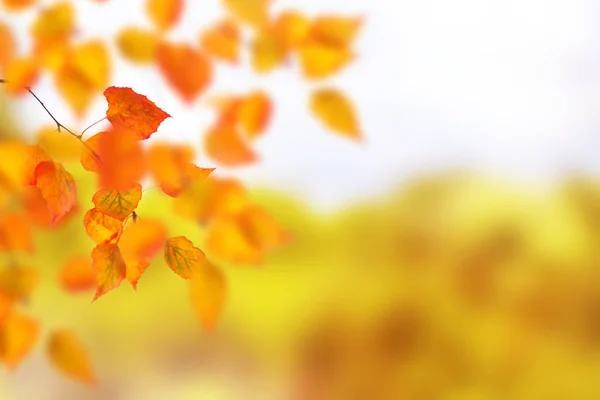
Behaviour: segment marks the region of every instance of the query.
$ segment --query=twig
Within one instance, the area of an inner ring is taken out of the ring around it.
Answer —
[[[43,108],[52,119],[56,123],[58,132],[61,132],[61,128],[62,129],[67,132],[82,143],[91,153],[97,160],[102,165],[102,161],[98,154],[82,139],[83,131],[81,135],[78,135],[59,122],[49,110],[37,95],[32,91],[31,87],[27,86],[23,88],[36,99],[36,100]],[[10,83],[6,80],[0,78],[0,84]],[[94,123],[92,126],[96,124]]]
[[[107,119],[108,118],[104,117],[103,118],[93,123],[83,130],[79,136],[80,138],[83,137],[83,136],[87,130],[88,130],[99,123]]]

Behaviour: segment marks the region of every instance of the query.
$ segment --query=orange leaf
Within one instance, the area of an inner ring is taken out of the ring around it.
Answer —
[[[39,163],[35,170],[35,184],[40,190],[42,195],[46,202],[51,218],[50,222],[51,226],[55,224],[71,210],[76,205],[76,185],[73,176],[65,170],[62,164],[50,161],[44,161]]]
[[[227,19],[220,22],[210,27],[201,34],[200,41],[201,48],[210,55],[216,58],[233,64],[237,64],[239,60],[240,47],[241,41],[241,32],[238,26],[234,21]]]
[[[140,278],[153,259],[164,247],[167,236],[167,229],[165,225],[162,221],[143,218],[133,224],[128,225],[121,236],[119,243],[123,257],[125,261],[127,270],[126,277],[135,289]]]
[[[207,56],[202,52],[195,49],[187,44],[181,44],[161,43],[158,48],[157,53],[157,60],[159,69],[167,82],[178,95],[187,103],[191,103],[207,89],[212,79],[212,66]]]
[[[29,87],[34,86],[38,79],[39,75],[39,69],[37,64],[32,58],[18,57],[9,60],[5,70],[5,75],[7,92],[14,95],[21,95],[27,92],[26,88]]]
[[[200,168],[193,164],[194,154],[193,149],[189,146],[161,143],[157,143],[150,148],[149,153],[149,159],[150,171],[161,188],[166,194],[172,197],[176,197],[186,188],[196,180],[203,180],[215,169],[211,168]]]
[[[33,238],[29,221],[25,214],[14,212],[0,215],[0,251],[14,252],[21,251],[32,253],[34,249]]]
[[[17,44],[12,34],[12,32],[9,26],[3,23],[0,23],[0,49],[3,49],[0,53],[0,71],[4,71],[6,68],[10,60],[14,58],[15,54],[16,54]]]
[[[93,239],[96,244],[116,243],[117,239],[122,228],[122,221],[121,221],[103,213],[94,208],[87,211],[84,217],[84,225],[89,236]]]
[[[134,211],[137,207],[142,195],[142,188],[140,184],[136,184],[127,190],[120,190],[101,189],[96,192],[93,197],[92,200],[97,210],[105,214],[122,221]]]
[[[291,11],[284,11],[278,15],[274,23],[274,31],[285,51],[297,50],[303,42],[307,36],[310,28],[310,23],[308,19],[304,14],[293,10]]]
[[[0,355],[10,369],[15,369],[25,356],[30,353],[38,339],[40,332],[39,323],[33,318],[14,312],[10,312],[6,317],[0,327]]]
[[[354,107],[344,94],[337,90],[332,88],[321,88],[312,93],[310,101],[310,106],[311,110],[320,121],[328,128],[342,135],[355,140],[360,140],[362,136],[359,126]]]
[[[126,278],[126,266],[118,245],[112,244],[100,244],[92,250],[93,267],[96,274],[97,289],[93,301],[96,301],[99,297],[120,286],[121,282]]]
[[[259,28],[265,25],[268,19],[268,7],[270,4],[271,0],[222,0],[223,6],[231,13],[241,20],[255,28]]]
[[[66,330],[56,330],[49,335],[46,351],[50,361],[57,370],[69,377],[83,382],[90,385],[95,383],[94,375],[86,349],[74,333]]]
[[[146,154],[142,145],[136,137],[120,130],[113,130],[101,132],[91,137],[86,141],[87,147],[83,149],[81,161],[82,165],[86,170],[96,172],[100,175],[100,187],[121,190],[127,190],[142,179],[147,171],[147,165]],[[90,148],[96,153],[97,157],[93,155],[88,148]]]
[[[221,270],[209,263],[205,263],[203,267],[193,272],[190,281],[190,288],[192,305],[204,328],[208,331],[212,331],[224,307],[227,293],[226,277]]]
[[[270,120],[272,112],[272,104],[270,99],[267,94],[261,91],[254,91],[242,99],[239,104],[237,111],[237,118],[246,136],[250,139],[255,139],[259,134],[263,132]]]
[[[309,79],[323,79],[331,76],[339,71],[355,58],[354,54],[349,49],[329,46],[317,42],[311,41],[302,46],[299,51],[299,57],[302,70],[305,77]]]
[[[261,73],[269,72],[282,64],[285,60],[286,53],[282,43],[276,32],[271,29],[258,32],[252,41],[251,46],[252,65],[255,71]]]
[[[39,188],[34,186],[24,187],[22,195],[22,202],[29,218],[37,227],[44,228],[55,228],[62,225],[78,212],[78,208],[77,204],[64,216],[51,227],[51,216],[46,202]]]
[[[168,239],[165,244],[164,253],[164,257],[167,264],[174,272],[185,279],[190,279],[195,271],[205,268],[210,264],[201,250],[193,245],[188,239],[182,236],[181,236]]]
[[[39,145],[45,152],[51,156],[46,160],[54,159],[60,161],[70,161],[78,159],[81,153],[81,143],[71,135],[65,132],[59,132],[54,125],[53,127],[44,127],[39,130],[36,135]]]
[[[329,46],[341,47],[348,47],[355,38],[362,24],[362,17],[323,16],[322,16],[315,19],[311,25],[309,33],[312,39]]]
[[[66,101],[71,107],[77,116],[82,117],[90,106],[96,94],[106,87],[110,73],[110,65],[108,52],[103,42],[99,41],[94,41],[81,44],[69,50],[67,56],[67,60],[57,73],[55,83],[58,90]]]
[[[65,58],[61,55],[67,47],[67,44],[75,33],[76,29],[76,19],[74,6],[71,2],[65,1],[61,1],[43,9],[37,14],[37,18],[32,25],[30,32],[33,40],[33,48],[35,56],[42,61],[44,65],[54,68],[61,65]]]
[[[253,163],[257,160],[257,156],[242,138],[239,132],[234,126],[227,124],[218,124],[207,132],[204,139],[204,147],[207,154],[213,159],[221,165],[230,167]]]
[[[239,182],[235,180],[210,177],[208,179],[195,182],[180,195],[175,201],[175,210],[184,217],[189,218],[205,223],[215,218],[228,216],[236,214],[248,205],[248,195],[243,185]]]
[[[250,243],[262,251],[270,251],[291,240],[291,236],[287,231],[283,230],[279,224],[260,206],[249,206],[240,213],[237,217],[240,228]]]
[[[158,36],[153,32],[134,27],[126,27],[119,32],[116,40],[118,49],[123,57],[132,62],[139,64],[149,64],[155,60],[158,43]]]
[[[104,94],[108,103],[108,109],[106,113],[107,118],[116,129],[121,129],[134,135],[139,139],[146,139],[150,137],[152,133],[156,132],[161,123],[170,116],[158,107],[146,97],[135,92],[130,88],[112,87],[105,89]]]
[[[240,228],[238,221],[234,218],[222,218],[216,220],[209,226],[206,241],[206,250],[213,256],[225,261],[236,263],[259,264],[262,260],[262,251],[251,243],[249,239]]]
[[[52,161],[51,157],[38,145],[33,145],[29,146],[23,146],[27,159],[25,166],[25,185],[35,185],[35,171],[37,167],[41,162],[46,161]]]
[[[37,3],[37,0],[2,0],[2,4],[5,9],[9,11],[16,12],[22,11],[30,7],[36,3]]]
[[[30,298],[31,294],[37,285],[39,280],[39,275],[37,270],[31,267],[13,266],[9,266],[3,268],[0,272],[0,293],[12,302],[20,301],[25,302]]]
[[[91,290],[96,287],[96,275],[92,266],[92,261],[89,256],[79,255],[70,259],[62,268],[59,273],[59,281],[64,290],[74,293]]]
[[[147,0],[146,11],[151,20],[158,30],[166,31],[176,25],[179,21],[183,12],[184,4],[184,0]]]

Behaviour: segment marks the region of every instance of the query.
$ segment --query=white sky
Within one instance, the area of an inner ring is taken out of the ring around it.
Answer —
[[[284,189],[323,207],[335,207],[353,200],[383,193],[398,183],[423,173],[460,167],[532,183],[552,181],[571,171],[600,172],[600,135],[596,132],[600,99],[600,31],[596,27],[600,14],[600,6],[590,0],[275,0],[276,9],[291,7],[310,13],[335,12],[366,15],[366,23],[356,46],[361,59],[328,83],[344,88],[357,104],[367,140],[362,146],[336,137],[322,128],[306,109],[310,85],[302,80],[296,70],[283,70],[259,78],[248,68],[229,68],[219,64],[213,92],[241,91],[262,87],[271,93],[277,106],[269,132],[255,144],[262,161],[251,167],[228,171],[250,183]],[[212,115],[200,100],[192,107],[186,107],[166,87],[155,71],[117,62],[111,84],[131,87],[147,96],[174,117],[163,124],[156,137],[199,144],[204,129],[211,121]],[[109,37],[126,25],[151,26],[143,11],[143,0],[111,0],[100,6],[89,0],[76,0],[84,37]],[[222,13],[218,0],[190,1],[183,24],[169,37],[196,42],[200,28],[217,19]],[[80,126],[61,103],[48,79],[43,80],[37,90],[67,126],[82,127],[102,116],[106,107],[102,97]],[[50,122],[30,98],[18,103],[30,129]],[[24,40],[33,14],[0,17],[19,29]],[[211,165],[205,158],[201,165]]]

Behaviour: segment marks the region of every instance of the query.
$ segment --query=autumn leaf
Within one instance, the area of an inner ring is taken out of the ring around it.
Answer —
[[[53,366],[59,371],[69,377],[92,386],[95,382],[94,375],[87,351],[76,335],[70,331],[61,329],[52,332],[49,336],[47,341],[46,352],[49,359]]]
[[[91,105],[95,95],[105,88],[109,80],[110,70],[109,54],[103,42],[99,41],[93,41],[80,44],[69,50],[64,64],[57,72],[55,78],[55,84],[58,90],[66,101],[71,107],[77,116],[82,117]]]
[[[227,19],[212,25],[202,33],[200,39],[200,45],[206,53],[220,60],[233,64],[237,64],[239,60],[241,40],[242,35],[239,27],[233,20]]]
[[[336,89],[330,88],[324,88],[316,90],[311,94],[310,105],[311,110],[320,121],[329,129],[346,137],[356,140],[361,140],[362,136],[355,110],[352,104],[343,93]]]
[[[55,224],[69,212],[76,205],[76,185],[73,176],[65,170],[62,164],[50,161],[44,161],[39,163],[35,170],[35,184],[40,190],[42,195],[46,202],[51,218],[50,222],[51,226]]]
[[[52,225],[51,224],[52,218],[46,202],[39,188],[35,186],[29,186],[23,188],[21,199],[23,203],[24,209],[30,221],[39,228],[51,229],[59,227],[65,223],[78,212],[79,208],[77,204],[72,207],[70,211]]]
[[[301,45],[308,35],[310,27],[310,22],[304,14],[294,10],[289,11],[285,10],[279,14],[273,24],[274,33],[279,39],[279,41],[283,49],[287,52],[297,50]]]
[[[286,54],[285,48],[276,33],[273,29],[266,29],[261,31],[257,32],[251,43],[251,59],[252,65],[255,71],[261,73],[266,73],[271,71],[282,64],[285,60]]]
[[[94,248],[92,252],[93,268],[96,274],[97,284],[97,289],[93,301],[96,301],[99,297],[120,286],[121,282],[126,278],[126,266],[118,245],[112,244],[100,244]]]
[[[201,250],[193,245],[188,239],[182,236],[181,236],[168,239],[165,244],[164,253],[164,257],[167,264],[174,272],[185,279],[190,279],[195,271],[205,267],[210,264]]]
[[[253,91],[241,100],[237,110],[237,118],[241,126],[246,137],[251,140],[255,139],[258,135],[264,131],[270,120],[272,113],[272,102],[266,93],[261,91]]]
[[[37,3],[37,0],[2,0],[2,4],[4,8],[8,11],[14,12],[18,12],[26,10],[28,8]]]
[[[59,161],[71,161],[79,159],[81,152],[81,142],[71,135],[65,132],[58,131],[55,126],[45,126],[37,131],[36,136],[39,145],[49,156],[46,161],[53,159]]]
[[[5,24],[0,22],[0,49],[2,49],[2,52],[0,52],[0,71],[4,71],[8,65],[9,61],[15,57],[17,46],[15,39],[9,26]]]
[[[76,26],[75,10],[73,4],[68,1],[59,1],[48,7],[43,8],[38,14],[30,29],[30,33],[36,45],[36,50],[40,50],[40,48],[53,42],[67,42],[75,32]]]
[[[166,81],[177,94],[187,103],[191,103],[207,89],[212,80],[213,75],[212,66],[207,56],[202,52],[187,44],[173,44],[164,42],[160,44],[157,51],[157,61],[159,69]]]
[[[184,217],[193,219],[203,223],[207,223],[215,218],[231,216],[236,214],[243,210],[247,205],[249,201],[249,196],[245,188],[239,181],[229,178],[222,178],[210,177],[202,181],[195,182],[181,194],[178,198],[174,199],[175,207],[175,211]]]
[[[96,288],[96,274],[92,266],[92,259],[86,255],[77,255],[66,262],[59,272],[59,281],[63,289],[72,293],[76,293],[91,290]]]
[[[103,131],[89,138],[86,142],[86,147],[82,149],[81,163],[85,170],[99,173],[100,187],[105,189],[128,190],[145,176],[147,169],[147,162],[145,149],[136,136],[128,134],[120,130]]]
[[[362,17],[348,17],[328,15],[317,17],[310,26],[309,35],[312,39],[327,45],[342,48],[349,47],[352,43],[360,29],[363,19]]]
[[[210,255],[224,261],[246,264],[259,264],[262,260],[263,253],[261,249],[251,243],[249,239],[240,228],[238,221],[234,218],[221,218],[212,222],[208,229],[206,241],[206,248]]]
[[[174,144],[158,143],[149,148],[149,159],[150,171],[155,180],[166,194],[172,197],[176,197],[191,184],[197,180],[205,179],[214,169],[212,168],[201,168],[192,163],[195,157],[193,149],[189,146]]]
[[[38,145],[28,145],[21,148],[25,151],[26,162],[24,166],[24,180],[26,185],[35,185],[35,171],[37,167],[41,162],[46,161],[52,161],[51,157]]]
[[[158,44],[158,37],[154,32],[134,27],[126,27],[119,32],[116,39],[116,43],[120,53],[124,58],[132,62],[142,65],[150,64],[155,60]]]
[[[135,290],[141,276],[157,254],[164,248],[167,237],[167,228],[161,220],[143,218],[132,224],[129,224],[123,232],[119,241],[119,245],[122,254],[125,261],[127,270],[126,277]]]
[[[259,158],[244,140],[236,127],[229,124],[218,124],[207,131],[204,140],[204,148],[207,154],[214,160],[221,165],[231,167],[249,164],[254,162]]]
[[[122,221],[105,214],[95,208],[87,211],[84,217],[84,225],[89,236],[93,239],[96,244],[116,243],[122,228]]]
[[[21,266],[7,266],[0,270],[0,293],[12,302],[24,302],[28,301],[32,293],[39,281],[39,275],[37,269]]]
[[[0,326],[0,355],[8,367],[14,370],[23,359],[33,348],[39,337],[40,331],[39,323],[34,319],[30,317],[13,311],[8,314]]]
[[[298,53],[301,67],[303,73],[306,78],[313,80],[328,78],[338,72],[353,60],[355,56],[353,52],[347,48],[343,48],[328,46],[318,42],[310,41],[301,46]]]
[[[239,19],[255,28],[259,28],[265,25],[268,20],[268,10],[271,0],[222,0],[223,6],[232,14]]]
[[[165,31],[176,25],[179,21],[183,12],[184,6],[184,0],[147,0],[146,7],[146,11],[151,20],[158,30]]]
[[[32,231],[29,221],[25,213],[21,212],[7,212],[0,215],[0,251],[15,252],[22,251],[30,253],[33,253],[34,245]]]
[[[136,184],[126,190],[102,189],[98,190],[94,195],[92,199],[96,209],[102,213],[122,221],[130,215],[137,207],[142,195],[142,188],[140,184]]]
[[[203,267],[193,272],[190,281],[190,289],[192,305],[197,315],[205,330],[209,331],[213,330],[224,307],[227,293],[227,289],[226,278],[222,271],[210,263],[205,263]]]
[[[106,113],[106,117],[116,129],[121,129],[125,132],[135,135],[138,139],[147,139],[155,132],[163,121],[170,116],[158,107],[146,97],[135,92],[130,88],[116,87],[112,86],[105,90],[104,94],[108,103],[108,109]]]
[[[6,86],[7,92],[13,95],[21,95],[28,92],[26,88],[35,85],[39,77],[39,69],[37,64],[34,59],[26,57],[16,57],[9,60],[6,66],[5,71]]]
[[[290,233],[283,229],[270,214],[268,214],[264,208],[256,205],[251,205],[246,208],[236,217],[241,231],[243,232],[249,243],[264,252],[273,250],[290,241],[292,237]]]

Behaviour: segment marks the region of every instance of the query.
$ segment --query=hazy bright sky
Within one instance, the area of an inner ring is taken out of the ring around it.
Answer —
[[[291,7],[310,13],[329,12],[366,15],[366,23],[356,46],[360,57],[354,65],[327,83],[342,86],[357,104],[367,140],[361,145],[340,139],[325,131],[307,111],[307,97],[311,86],[300,78],[297,70],[287,69],[259,78],[248,68],[219,67],[213,92],[267,89],[276,101],[276,113],[269,131],[256,145],[262,161],[254,166],[228,171],[250,182],[284,189],[323,206],[337,206],[348,201],[382,193],[399,183],[423,173],[459,167],[530,182],[549,182],[572,170],[600,173],[600,136],[597,131],[600,99],[600,31],[596,28],[600,15],[600,6],[593,0],[274,0],[276,10]],[[146,95],[174,117],[165,122],[156,136],[199,144],[203,130],[213,117],[200,99],[193,107],[186,107],[164,87],[163,79],[150,68],[141,70],[120,62],[115,65],[112,85],[129,86]],[[140,0],[110,0],[102,7],[89,0],[75,1],[87,37],[110,37],[125,25],[149,26]],[[222,15],[219,0],[188,1],[189,7],[182,25],[169,37],[196,42],[200,28]],[[57,98],[49,78],[42,81],[37,91],[68,126],[76,126],[75,120]],[[50,122],[29,98],[19,102],[31,128]],[[24,40],[32,15],[0,17],[21,29]],[[106,110],[101,97],[85,122],[92,122]],[[207,159],[201,159],[201,165],[211,165]]]

